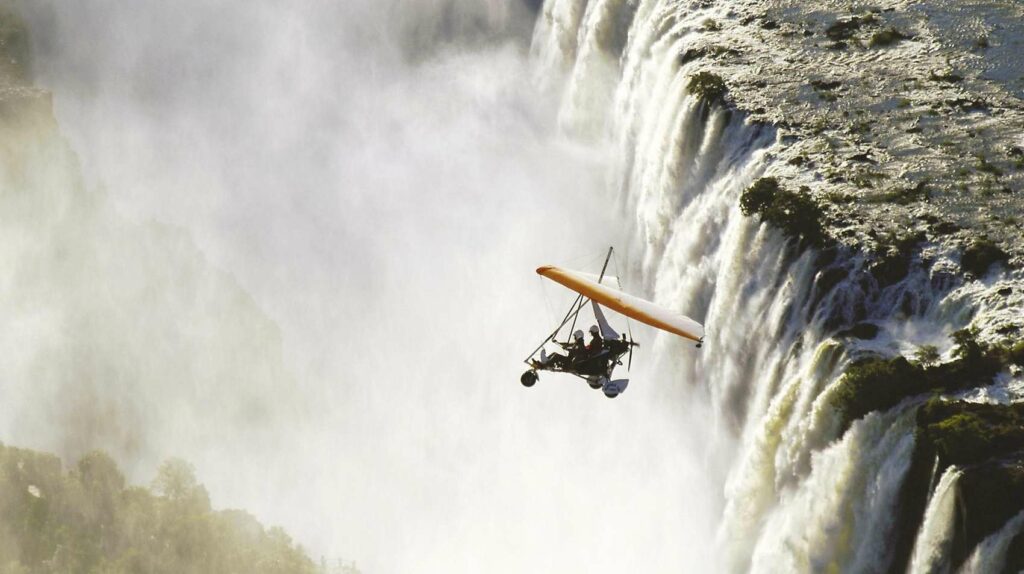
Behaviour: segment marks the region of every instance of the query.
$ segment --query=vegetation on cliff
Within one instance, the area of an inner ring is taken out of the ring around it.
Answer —
[[[687,87],[688,92],[704,100],[710,104],[722,104],[728,92],[728,88],[722,77],[710,72],[699,72],[690,78]]]
[[[846,428],[855,420],[872,411],[891,408],[907,397],[929,392],[947,392],[989,384],[994,376],[1009,364],[1024,365],[1024,341],[994,345],[987,345],[977,340],[977,331],[965,329],[952,334],[956,344],[952,361],[934,365],[924,362],[911,362],[901,355],[893,358],[871,357],[854,362],[844,374],[832,399],[833,406],[842,416],[842,428]]]
[[[158,573],[312,573],[321,571],[280,528],[266,529],[251,516],[241,510],[212,510],[205,487],[198,483],[189,464],[176,458],[163,463],[150,489],[129,485],[111,458],[100,451],[88,454],[66,473],[56,456],[0,445],[0,571],[11,573],[85,572],[120,573],[135,572]]]
[[[777,179],[772,177],[764,177],[758,179],[741,194],[740,205],[742,213],[747,216],[758,214],[761,220],[779,229],[789,237],[799,238],[800,243],[821,247],[829,241],[824,232],[823,211],[804,189],[796,192],[783,188]]]
[[[958,401],[949,401],[933,398],[920,408],[917,414],[918,438],[929,443],[939,458],[941,466],[955,465],[966,466],[979,463],[989,459],[1005,456],[1024,449],[1024,404],[983,404]]]
[[[953,558],[954,565],[964,562],[979,542],[1003,527],[1008,521],[1024,509],[1024,404],[991,404],[951,401],[933,398],[919,408],[916,415],[917,419],[915,465],[922,469],[936,464],[933,471],[940,473],[952,464],[964,470],[959,483],[959,503],[954,517]],[[918,515],[924,512],[924,497],[915,510]],[[1010,563],[1020,559],[1011,552]]]

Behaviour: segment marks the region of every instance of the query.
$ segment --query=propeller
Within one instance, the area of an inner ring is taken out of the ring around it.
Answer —
[[[627,366],[627,370],[630,370],[633,353],[633,349],[635,345],[631,337],[630,341],[629,352],[629,354]]]

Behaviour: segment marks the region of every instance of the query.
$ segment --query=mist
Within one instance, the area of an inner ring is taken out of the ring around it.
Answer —
[[[523,358],[546,334],[569,297],[533,274],[538,264],[583,262],[633,238],[607,181],[612,150],[576,142],[558,133],[554,95],[541,90],[528,51],[536,3],[516,0],[297,2],[139,2],[38,0],[19,5],[31,27],[35,83],[52,91],[57,121],[85,176],[57,183],[82,189],[104,207],[104,224],[70,226],[65,233],[98,255],[40,306],[69,309],[106,292],[110,311],[96,314],[79,329],[59,333],[68,345],[55,345],[46,328],[4,333],[22,340],[33,360],[4,366],[16,418],[0,427],[0,440],[56,451],[69,461],[93,448],[109,449],[136,482],[149,481],[159,460],[176,455],[193,462],[216,507],[244,507],[264,522],[281,525],[314,556],[355,560],[364,572],[669,572],[709,564],[724,471],[708,451],[714,427],[693,381],[680,380],[674,360],[639,354],[628,393],[611,402],[573,379],[547,375],[531,390],[518,385]],[[99,276],[116,285],[143,283],[145,297],[94,289]],[[132,245],[139,233],[122,229],[160,229],[155,245]],[[59,421],[29,384],[42,385],[48,404],[69,403]],[[99,365],[85,384],[78,374],[84,364]],[[29,376],[41,364],[53,367],[44,378]],[[654,332],[640,330],[641,341],[654,343]]]

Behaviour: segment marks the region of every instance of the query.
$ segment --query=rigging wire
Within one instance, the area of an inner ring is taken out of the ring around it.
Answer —
[[[622,285],[621,278],[621,271],[618,265],[618,259],[615,253],[613,251],[612,258],[612,263],[615,270],[616,278],[616,282],[619,288],[619,290],[625,292],[625,290]],[[626,320],[628,333],[630,342],[632,342],[633,338],[631,330],[631,322],[629,316],[624,316]]]

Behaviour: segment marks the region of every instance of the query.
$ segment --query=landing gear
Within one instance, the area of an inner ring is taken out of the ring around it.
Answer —
[[[527,387],[531,387],[537,382],[539,378],[537,374],[534,370],[528,370],[521,375],[520,381],[523,386]]]

